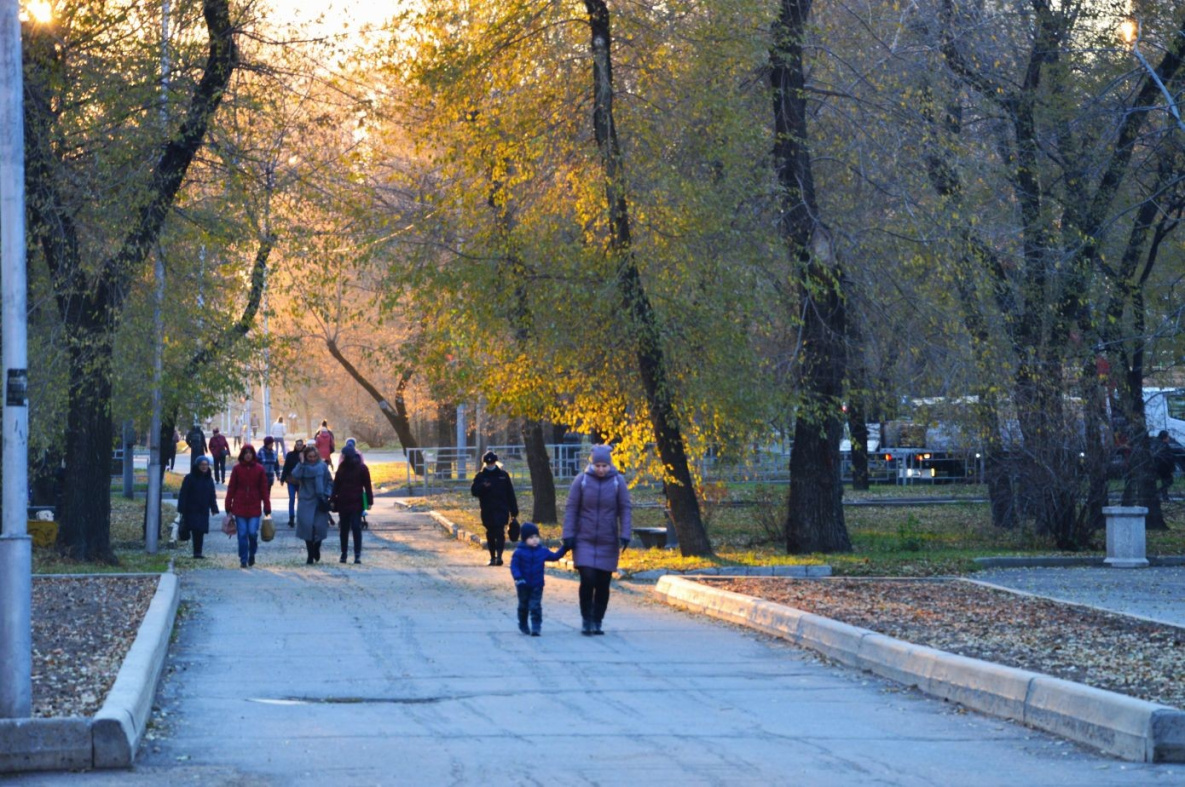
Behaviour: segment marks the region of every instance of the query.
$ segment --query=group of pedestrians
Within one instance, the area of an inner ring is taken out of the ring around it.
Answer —
[[[612,573],[617,569],[620,553],[629,546],[632,530],[632,506],[627,482],[612,462],[611,448],[606,445],[593,446],[588,466],[573,481],[569,489],[564,518],[561,550],[552,551],[543,546],[537,526],[528,522],[521,526],[521,544],[515,549],[510,566],[518,597],[518,624],[522,634],[539,636],[542,622],[542,595],[545,582],[545,563],[559,560],[570,550],[580,576],[579,597],[583,636],[603,635],[603,622],[608,606]],[[506,526],[517,521],[518,507],[511,480],[492,451],[483,455],[483,466],[474,479],[470,492],[480,500],[482,521],[487,533],[491,566],[501,566]]]
[[[352,438],[345,443],[336,475],[331,474],[334,439],[326,421],[322,421],[321,428],[309,445],[298,439],[281,466],[274,433],[266,436],[258,453],[249,442],[243,445],[227,479],[225,464],[230,453],[228,440],[215,427],[208,445],[197,423],[186,439],[195,455],[178,497],[178,512],[192,536],[194,559],[201,559],[204,536],[208,533],[210,516],[219,514],[215,484],[227,482],[225,508],[227,517],[233,519],[242,569],[255,565],[262,518],[272,516],[271,489],[277,480],[289,488],[289,525],[306,544],[308,565],[321,561],[321,546],[332,523],[331,510],[340,513],[341,563],[346,563],[352,535],[354,564],[361,564],[362,533],[367,509],[374,503],[370,474]],[[213,461],[204,452],[213,452]]]

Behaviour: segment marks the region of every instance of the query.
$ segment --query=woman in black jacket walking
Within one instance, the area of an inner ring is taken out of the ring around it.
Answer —
[[[219,511],[209,457],[199,456],[189,474],[183,480],[178,499],[178,511],[183,520],[183,526],[187,528],[191,535],[193,554],[194,559],[203,559],[202,550],[204,538],[209,529],[209,515],[218,515]]]
[[[502,556],[506,538],[505,529],[509,520],[518,516],[518,507],[512,483],[508,473],[498,465],[498,458],[493,451],[486,453],[483,458],[484,468],[476,475],[471,488],[472,495],[479,498],[482,522],[487,534],[487,544],[490,555],[489,566],[503,566]]]
[[[293,528],[295,524],[295,510],[298,486],[299,486],[291,476],[292,471],[301,463],[304,450],[304,441],[297,439],[294,444],[293,450],[287,453],[285,459],[279,480],[281,484],[286,484],[288,488],[289,499],[288,510],[289,514],[288,527]]]

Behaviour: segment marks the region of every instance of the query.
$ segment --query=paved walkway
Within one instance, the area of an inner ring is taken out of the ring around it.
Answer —
[[[1115,569],[1103,567],[1084,568],[1045,568],[997,569],[976,573],[973,578],[1011,588],[1067,601],[1091,605],[1129,614],[1142,616],[1185,627],[1185,567],[1160,567],[1141,569]]]
[[[337,564],[334,543],[326,542],[326,564],[303,566],[303,547],[284,526],[253,569],[191,571],[182,578],[184,607],[151,736],[132,773],[26,776],[21,784],[202,785],[570,784],[1049,785],[1185,784],[1185,767],[1136,765],[1116,761],[1011,723],[968,712],[859,672],[829,665],[780,641],[666,608],[639,592],[615,592],[606,621],[606,637],[580,637],[575,582],[563,573],[549,576],[542,638],[523,637],[516,629],[508,570],[485,567],[483,553],[444,537],[425,515],[400,512],[381,498],[361,566]],[[237,567],[229,538],[211,534],[214,562]]]

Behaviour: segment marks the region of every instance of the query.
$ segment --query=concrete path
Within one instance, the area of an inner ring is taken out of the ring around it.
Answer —
[[[1185,567],[1160,567],[1141,569],[1115,569],[1104,567],[1078,568],[1043,568],[995,569],[974,574],[974,579],[1053,598],[1100,607],[1123,613],[1142,616],[1185,627]]]
[[[565,573],[548,576],[542,638],[523,637],[516,628],[509,570],[485,567],[483,553],[442,536],[425,515],[396,512],[390,500],[379,500],[362,566],[337,564],[335,545],[326,541],[325,564],[304,567],[303,548],[284,526],[253,569],[191,571],[183,576],[183,611],[152,734],[133,772],[23,777],[21,784],[122,785],[191,784],[226,785],[520,784],[775,785],[1120,785],[1185,784],[1185,767],[1134,765],[1113,760],[1010,723],[973,714],[855,671],[830,666],[781,642],[650,602],[644,591],[615,590],[602,637],[580,637],[575,582]],[[228,538],[212,533],[209,552],[220,552],[214,562],[237,566]]]

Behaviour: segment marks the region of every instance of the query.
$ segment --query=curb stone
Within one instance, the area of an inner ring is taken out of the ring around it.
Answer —
[[[729,577],[772,576],[803,578],[829,577],[833,574],[830,565],[778,565],[776,566],[734,566],[693,569],[683,571],[671,569],[655,569],[632,573],[617,571],[613,572],[613,578],[620,580],[654,580],[669,575],[681,576],[686,575],[703,575]],[[472,542],[482,548],[487,546],[483,538],[460,527],[436,511],[431,510],[426,513],[448,533],[459,540]],[[573,572],[577,570],[571,558],[563,558],[555,563],[559,567]],[[410,510],[411,504],[396,501],[399,504]]]
[[[175,573],[161,574],[157,589],[141,623],[135,639],[102,706],[93,718],[80,717],[0,720],[0,773],[48,770],[73,770],[95,768],[127,768],[131,766],[147,726],[157,685],[162,673],[179,601],[179,580]]]
[[[961,656],[915,644],[779,604],[712,587],[696,581],[670,576],[661,578],[654,591],[667,603],[763,631],[819,652],[840,663],[915,687],[926,693],[990,714],[1005,717],[1092,747],[1122,759],[1139,762],[1185,762],[1185,711],[1025,670]]]

